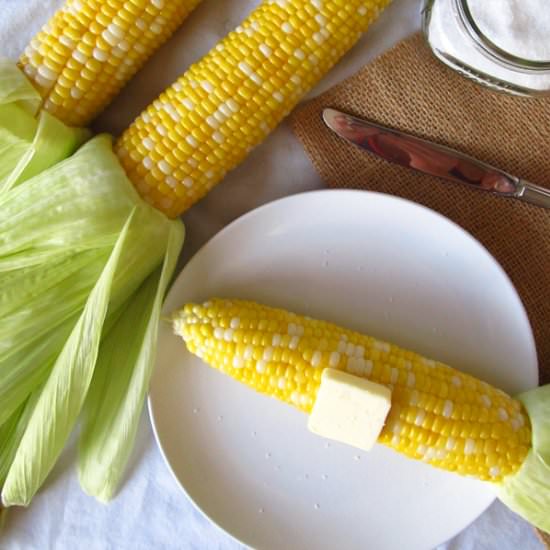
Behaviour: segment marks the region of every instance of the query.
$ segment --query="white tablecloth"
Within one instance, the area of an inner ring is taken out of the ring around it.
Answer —
[[[0,540],[0,549],[84,549],[88,550],[127,549],[230,549],[242,547],[202,515],[180,491],[163,461],[154,441],[148,419],[144,413],[126,480],[119,494],[111,504],[104,506],[81,492],[74,472],[75,446],[69,444],[44,487],[28,509],[10,510]],[[184,217],[188,232],[181,265],[214,234],[231,221],[250,209],[283,196],[321,187],[319,179],[287,125],[283,124],[265,143],[254,151],[248,160]],[[160,50],[98,121],[96,129],[118,133],[164,88],[230,30],[257,4],[257,0],[205,0],[171,41]],[[374,56],[419,28],[421,0],[396,0],[359,44],[315,91],[317,93],[354,72]],[[441,546],[446,549],[540,550],[543,546],[530,527],[497,501],[481,517],[454,539]],[[62,0],[0,0],[0,55],[16,59],[26,44]]]

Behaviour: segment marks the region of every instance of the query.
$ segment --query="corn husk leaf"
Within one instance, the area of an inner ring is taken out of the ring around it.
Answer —
[[[86,130],[68,127],[44,111],[37,114],[42,101],[41,97],[23,73],[11,62],[0,58],[0,196],[15,185],[28,179],[72,154],[91,134]]]
[[[104,269],[92,291],[81,315],[56,362],[35,406],[8,473],[2,492],[2,501],[5,506],[16,505],[28,505],[55,463],[76,421],[86,397],[93,374],[99,349],[104,322],[106,317],[114,278],[131,222],[133,217],[133,212],[123,228]]]
[[[8,104],[19,103],[32,117],[36,114],[41,104],[42,100],[38,92],[32,85],[29,80],[24,74],[11,60],[0,58],[0,104]]]
[[[112,151],[109,136],[98,136],[87,143],[71,157],[0,196],[0,341],[0,426],[37,386],[44,381],[82,311],[83,307],[104,266],[123,225],[131,211],[136,210],[113,285],[108,323],[153,270],[162,262],[172,226],[182,230],[181,222],[168,219],[141,199],[131,185]]]
[[[39,386],[31,395],[15,412],[0,429],[0,488],[4,483],[16,452],[24,433],[35,405],[42,389]]]
[[[507,506],[537,527],[550,534],[550,385],[546,385],[524,393],[517,397],[524,405],[527,411],[531,422],[533,436],[532,447],[519,471],[515,475],[507,477],[499,489],[499,497]]]
[[[89,135],[86,131],[67,127],[48,114],[38,113],[42,100],[23,74],[12,63],[0,60],[0,427],[6,438],[6,445],[0,452],[10,466],[3,495],[7,503],[27,503],[50,470],[75,420],[90,383],[100,341],[115,324],[136,291],[163,261],[172,234],[181,234],[183,227],[180,221],[170,220],[141,199],[126,176],[113,152],[110,136],[97,136],[74,152]],[[120,246],[118,264],[111,274],[113,250]],[[131,214],[133,218],[131,225],[125,225]],[[28,409],[36,397],[36,408]],[[127,236],[120,236],[123,225]]]
[[[160,313],[164,295],[173,272],[183,241],[183,230],[175,225],[168,241],[167,250],[163,267],[149,277],[127,306],[103,343],[84,412],[84,421],[81,434],[79,458],[79,477],[81,485],[86,492],[104,502],[112,498],[119,484],[133,446],[154,363]]]
[[[0,487],[3,485],[12,462],[18,443],[16,440],[17,427],[25,409],[26,401],[21,405],[20,405],[7,421],[0,427]]]

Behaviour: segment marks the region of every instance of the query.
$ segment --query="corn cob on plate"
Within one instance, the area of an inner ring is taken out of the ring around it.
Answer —
[[[364,330],[455,363],[462,358],[473,371],[513,392],[536,385],[536,365],[529,328],[513,288],[484,250],[464,233],[432,213],[393,198],[353,192],[322,192],[286,199],[250,214],[210,242],[189,264],[174,287],[164,310],[168,315],[187,302],[202,302],[212,296],[240,296],[276,305]],[[260,396],[189,357],[181,341],[166,328],[161,338],[158,368],[153,381],[150,405],[159,441],[177,478],[199,506],[229,531],[252,546],[267,546],[281,533],[297,547],[331,547],[340,539],[343,545],[383,548],[398,548],[406,531],[412,547],[432,547],[453,535],[485,508],[494,495],[483,483],[441,472],[425,464],[407,460],[379,445],[369,454],[316,437],[306,431],[307,418],[292,407]],[[279,345],[301,339],[296,326],[291,336],[286,329],[280,340],[273,334],[261,354],[259,371],[255,368],[248,374],[273,395],[288,396],[290,404],[308,411],[316,375],[301,381],[304,396],[282,372],[272,371],[269,363],[285,352]],[[244,348],[241,363],[238,356],[229,359],[230,372],[245,374],[250,351]],[[234,317],[227,320],[220,346],[233,346],[225,338],[241,332]],[[422,515],[432,518],[426,531],[417,528]],[[414,500],[414,506],[403,506],[404,495]],[[224,505],[223,493],[231,491],[232,499]],[[495,294],[483,291],[490,280]],[[223,261],[229,249],[232,261]],[[464,320],[464,311],[474,312]],[[488,314],[495,324],[486,324]]]

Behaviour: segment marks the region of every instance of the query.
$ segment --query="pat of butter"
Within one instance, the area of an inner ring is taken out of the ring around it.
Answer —
[[[387,387],[336,369],[326,368],[322,373],[320,386],[309,418],[308,425],[309,430],[318,435],[354,446],[367,451],[373,447],[382,429],[391,406],[391,391]]]

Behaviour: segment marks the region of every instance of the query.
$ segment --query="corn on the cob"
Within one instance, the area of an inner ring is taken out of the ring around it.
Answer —
[[[245,301],[213,300],[202,305],[190,304],[174,315],[174,329],[185,341],[188,349],[213,366],[259,391],[280,399],[309,413],[315,401],[323,369],[329,367],[343,370],[392,388],[392,407],[379,438],[380,442],[412,458],[423,460],[437,467],[494,482],[518,471],[531,447],[531,429],[528,417],[520,402],[488,384],[443,364],[385,342],[331,324]]]
[[[337,61],[358,39],[389,0],[265,0],[241,25],[199,62],[193,66],[149,107],[120,138],[116,148],[127,173],[145,199],[170,216],[177,216],[205,194],[280,122],[299,100]]]
[[[137,71],[151,54],[170,36],[200,0],[68,0],[65,4],[31,41],[21,58],[19,64],[43,97],[45,109],[68,125],[84,126],[102,110]]]

